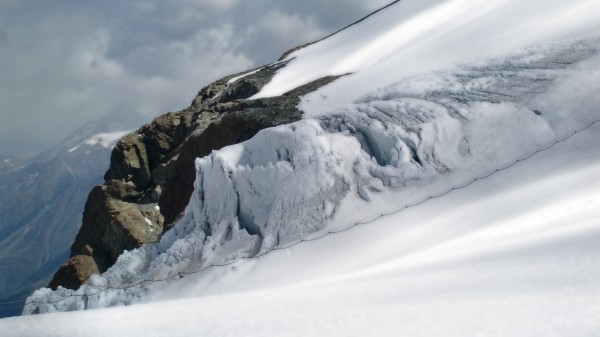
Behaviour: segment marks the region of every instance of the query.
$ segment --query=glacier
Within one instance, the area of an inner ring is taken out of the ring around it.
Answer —
[[[248,141],[222,149],[196,161],[197,176],[191,201],[182,218],[159,242],[123,254],[114,266],[101,276],[93,276],[88,283],[76,291],[60,288],[56,291],[41,288],[28,299],[25,313],[36,313],[87,309],[136,303],[162,281],[170,281],[215,265],[229,264],[239,260],[253,257],[365,221],[432,197],[514,163],[599,120],[600,58],[597,54],[600,38],[585,38],[529,48],[522,51],[407,78],[362,97],[352,104],[290,124],[264,130]]]

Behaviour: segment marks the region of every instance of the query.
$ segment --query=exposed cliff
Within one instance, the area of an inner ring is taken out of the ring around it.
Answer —
[[[144,243],[157,241],[182,213],[192,194],[195,176],[194,159],[210,154],[214,150],[249,139],[262,129],[299,120],[303,114],[296,108],[300,97],[336,79],[334,76],[319,79],[280,96],[253,100],[245,100],[258,92],[274,75],[279,69],[286,66],[286,62],[280,62],[242,74],[235,74],[219,80],[203,88],[194,99],[190,107],[178,112],[167,113],[120,140],[112,152],[110,168],[106,171],[104,184],[95,187],[89,194],[83,216],[83,224],[72,246],[70,257],[55,274],[50,284],[51,289],[60,286],[76,289],[94,273],[103,272],[113,265],[121,252],[138,247]]]

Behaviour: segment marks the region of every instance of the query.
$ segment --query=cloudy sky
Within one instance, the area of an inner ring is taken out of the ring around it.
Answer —
[[[55,1],[39,0],[0,0],[0,154],[28,156],[34,155],[54,145],[86,121],[96,119],[121,107],[132,109],[146,115],[154,115],[186,108],[200,88],[219,77],[276,60],[286,49],[324,36],[384,5],[391,0],[170,0],[126,1],[116,0],[94,1],[66,0]]]

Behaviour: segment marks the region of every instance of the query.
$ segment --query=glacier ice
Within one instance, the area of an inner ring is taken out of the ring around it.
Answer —
[[[397,83],[374,91],[352,104],[290,124],[263,130],[246,142],[228,147],[196,160],[197,173],[194,192],[182,219],[156,244],[149,244],[120,256],[116,264],[101,276],[94,276],[77,291],[40,289],[29,298],[25,310],[26,314],[102,307],[135,303],[147,292],[164,281],[205,268],[259,255],[335,229],[345,228],[359,220],[371,218],[437,194],[503,167],[546,146],[599,118],[600,97],[596,94],[600,88],[600,59],[596,54],[600,41],[596,39],[582,39],[528,49],[523,52],[402,79]]]

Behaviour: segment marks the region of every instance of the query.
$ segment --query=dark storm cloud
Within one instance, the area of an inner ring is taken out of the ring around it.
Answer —
[[[119,106],[125,106],[150,116],[184,108],[202,86],[221,76],[273,61],[288,48],[319,38],[355,20],[389,1],[332,0],[328,1],[266,0],[249,0],[97,1],[14,1],[0,0],[0,154],[32,155],[55,144],[80,125],[109,112]]]

